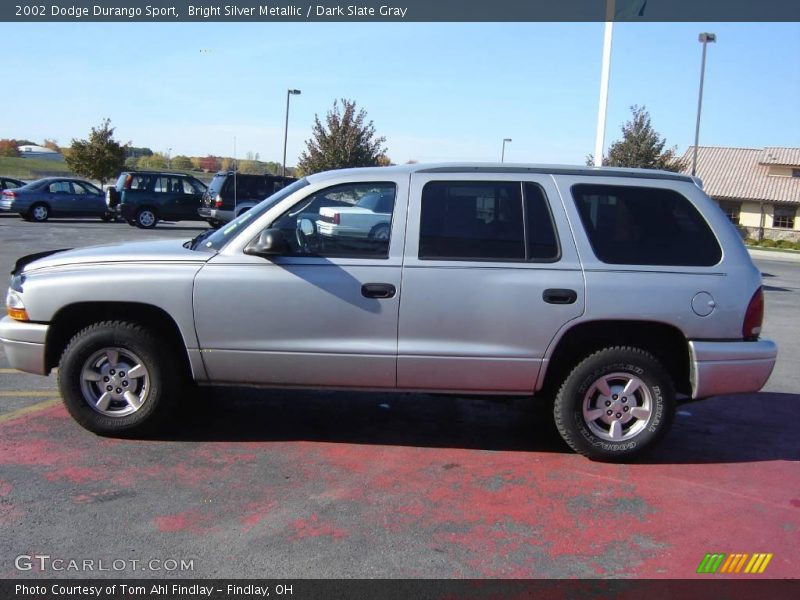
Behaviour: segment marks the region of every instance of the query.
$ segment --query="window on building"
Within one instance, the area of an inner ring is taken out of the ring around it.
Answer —
[[[800,177],[800,169],[794,168],[796,169],[792,169],[792,177]]]
[[[773,228],[781,228],[794,229],[794,224],[796,213],[796,207],[790,206],[775,206],[773,214]]]
[[[740,224],[740,219],[741,203],[737,202],[725,201],[720,201],[719,204],[720,207],[723,212],[733,224],[738,225]]]

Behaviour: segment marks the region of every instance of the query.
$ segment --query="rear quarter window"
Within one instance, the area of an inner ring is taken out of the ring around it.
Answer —
[[[669,266],[710,266],[718,264],[722,256],[721,248],[709,225],[688,198],[673,190],[660,188],[590,184],[578,184],[571,188],[573,198],[591,246],[598,259],[605,263],[614,264]]]

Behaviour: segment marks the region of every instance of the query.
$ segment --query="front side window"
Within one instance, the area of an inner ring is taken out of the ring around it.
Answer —
[[[396,187],[394,183],[350,183],[323,189],[308,196],[296,204],[277,219],[271,227],[281,230],[291,249],[290,255],[310,255],[332,257],[361,257],[384,258],[388,257],[392,217],[395,203]]]
[[[773,228],[781,228],[794,229],[794,224],[796,213],[796,208],[789,206],[775,206],[773,216]]]
[[[86,188],[82,185],[78,183],[74,182],[72,184],[73,189],[73,193],[77,195],[84,195],[88,193]]]
[[[535,184],[517,182],[435,181],[425,185],[422,191],[419,258],[425,260],[474,260],[493,261],[556,260],[559,254],[557,240],[546,198],[541,187]]]
[[[661,188],[586,184],[579,184],[572,187],[574,201],[594,253],[600,261],[611,264],[670,266],[709,266],[717,264],[721,259],[721,248],[708,224],[690,201],[675,191]]]

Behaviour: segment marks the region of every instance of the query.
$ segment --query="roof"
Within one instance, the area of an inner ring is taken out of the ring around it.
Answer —
[[[497,163],[414,163],[416,164],[395,165],[387,167],[368,167],[328,171],[308,176],[309,181],[317,181],[342,176],[374,175],[378,173],[396,174],[401,173],[450,173],[454,174],[475,173],[514,173],[523,174],[530,173],[568,175],[583,175],[607,177],[622,177],[656,179],[665,179],[692,182],[692,178],[684,174],[658,170],[564,165]]]
[[[702,181],[704,192],[717,199],[728,199],[800,203],[800,177],[769,175],[770,165],[800,166],[800,148],[739,148],[698,146],[697,175]],[[684,172],[690,172],[694,147],[690,147],[682,158],[687,166]]]

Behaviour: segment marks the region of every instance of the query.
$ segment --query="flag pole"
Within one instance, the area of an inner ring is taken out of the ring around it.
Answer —
[[[607,106],[608,93],[610,69],[610,61],[612,45],[613,31],[613,22],[615,11],[615,0],[607,0],[603,50],[599,101],[594,161],[595,166],[602,166]]]

